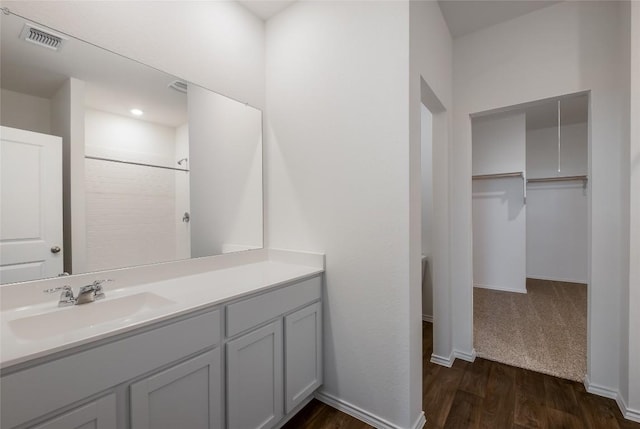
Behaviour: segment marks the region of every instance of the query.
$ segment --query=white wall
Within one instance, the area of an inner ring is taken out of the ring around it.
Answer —
[[[452,342],[451,327],[453,316],[450,310],[450,244],[449,177],[452,95],[452,40],[437,2],[412,1],[409,5],[410,9],[410,77],[409,88],[410,110],[409,114],[410,134],[409,184],[410,192],[410,286],[412,315],[419,310],[420,277],[421,229],[421,158],[420,154],[421,138],[421,105],[426,106],[433,115],[433,207],[433,243],[429,267],[431,271],[433,282],[433,361],[448,365],[452,363],[454,352]],[[420,371],[422,363],[421,352],[421,321],[411,318],[411,353],[414,372]],[[422,392],[417,391],[412,399],[420,405]]]
[[[433,259],[431,254],[434,249],[434,217],[433,192],[433,116],[426,106],[421,104],[421,197],[422,200],[421,205],[422,252],[423,261],[422,274],[422,311],[423,319],[433,320],[433,277],[432,273]]]
[[[176,207],[177,194],[176,177],[185,174],[171,170],[86,159],[85,164],[86,222],[86,271],[88,272],[174,260],[178,258]],[[176,163],[176,128],[92,109],[85,109],[85,155],[91,156],[174,167]],[[181,232],[186,235],[188,230]]]
[[[85,221],[84,158],[84,92],[85,82],[75,78],[69,78],[51,99],[51,134],[63,137],[63,205],[64,267],[66,273],[81,273],[86,272],[86,232]]]
[[[527,238],[526,243],[527,277],[533,278],[583,283],[587,282],[588,266],[588,205],[587,190],[582,181],[570,182],[550,182],[530,183],[527,187]],[[561,173],[557,171],[558,162],[557,153],[557,128],[528,129],[526,146],[527,156],[527,178],[581,175],[588,175],[588,123],[579,123],[561,126]]]
[[[590,151],[591,203],[589,240],[590,260],[588,372],[591,385],[617,390],[619,381],[620,319],[620,300],[623,287],[621,209],[623,201],[621,167],[623,143],[619,123],[623,110],[621,95],[624,91],[624,84],[616,75],[623,58],[620,51],[617,32],[619,23],[618,2],[562,2],[557,4],[457,39],[454,43],[454,104],[455,108],[452,174],[453,181],[452,208],[453,237],[452,284],[455,347],[469,351],[473,348],[472,297],[471,174],[471,133],[470,114],[570,93],[590,90]]]
[[[0,125],[31,131],[47,134],[51,134],[51,101],[45,98],[37,97],[4,89],[0,89]]]
[[[588,175],[588,123],[581,123],[562,125],[560,131],[561,148],[560,153],[560,173],[558,170],[557,127],[531,129],[527,129],[526,162],[527,178],[540,178],[561,176]]]
[[[190,213],[190,196],[189,181],[190,173],[179,173],[175,175],[176,199],[176,218],[176,259],[187,259],[191,257],[191,231],[190,222],[183,222],[184,212]],[[176,128],[175,139],[175,159],[180,160],[187,157],[187,162],[175,167],[189,169],[189,142],[188,123]]]
[[[545,182],[541,183],[529,184],[527,189],[526,276],[532,278],[580,283],[587,283],[588,240],[588,215],[587,192],[581,182]]]
[[[3,5],[28,18],[182,78],[260,108],[264,108],[264,22],[238,3],[231,1],[202,1],[176,2],[118,1],[95,2],[77,1],[3,1]]]
[[[629,17],[630,43],[630,100],[630,148],[628,157],[629,185],[629,262],[628,266],[629,278],[629,290],[623,301],[623,332],[627,333],[628,342],[625,346],[622,358],[621,379],[621,387],[622,399],[629,411],[628,416],[640,422],[640,366],[636,363],[640,361],[640,310],[638,304],[640,300],[640,237],[640,124],[637,119],[640,115],[640,3],[631,1],[624,16]]]
[[[473,283],[474,287],[522,293],[526,293],[526,249],[527,245],[526,226],[529,215],[523,201],[523,187],[521,177],[473,181],[472,195],[473,245]]]
[[[478,175],[517,172],[525,171],[526,165],[526,118],[524,113],[513,113],[509,112],[474,118],[472,122],[472,175]]]
[[[408,107],[409,5],[405,2],[296,2],[267,22],[267,132],[266,136],[268,239],[271,247],[325,252],[327,264],[324,313],[324,383],[320,397],[352,413],[359,412],[378,426],[408,428],[419,418],[421,409],[420,342],[420,238],[418,217],[415,255],[415,307],[411,309],[409,266],[409,152]],[[418,168],[416,182],[419,190],[420,178]]]
[[[190,199],[191,213],[191,255],[197,257],[263,247],[262,192],[262,116],[259,110],[191,84],[188,91],[189,134]]]
[[[85,155],[99,157],[173,167],[179,167],[176,163],[176,153],[175,128],[89,108],[86,108],[84,117],[85,123]]]
[[[526,293],[526,251],[527,241],[526,228],[528,216],[524,201],[522,177],[517,177],[474,180],[472,192],[473,250],[473,285],[478,287],[522,293]],[[526,119],[524,113],[502,113],[472,119],[472,171],[474,175],[520,172],[525,171]]]

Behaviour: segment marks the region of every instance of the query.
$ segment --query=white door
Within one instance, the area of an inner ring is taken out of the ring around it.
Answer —
[[[18,282],[56,276],[63,273],[62,189],[62,138],[54,136],[6,127],[0,127],[0,283]]]

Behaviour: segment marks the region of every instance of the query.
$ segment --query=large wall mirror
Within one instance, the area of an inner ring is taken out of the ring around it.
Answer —
[[[177,260],[262,248],[263,242],[262,165],[262,116],[259,110],[157,70],[12,14],[1,14],[0,179],[0,280],[1,284]]]

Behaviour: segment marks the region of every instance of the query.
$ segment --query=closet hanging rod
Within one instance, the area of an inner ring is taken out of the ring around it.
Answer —
[[[527,183],[526,174],[523,170],[519,172],[499,173],[494,174],[474,175],[472,177],[473,181],[474,180],[495,179],[500,178],[508,178],[515,177],[522,178],[523,194],[523,204],[526,204],[527,192],[526,185]]]
[[[520,177],[524,177],[524,172],[512,172],[508,173],[498,173],[494,174],[474,175],[473,174],[472,179],[475,180],[491,179],[498,178]]]
[[[553,182],[560,181],[584,181],[584,182],[588,181],[588,176],[584,175],[579,175],[575,176],[565,176],[553,177],[539,178],[535,178],[527,179],[527,183]]]
[[[118,163],[133,165],[164,169],[172,170],[177,171],[189,172],[189,169],[178,168],[166,166],[158,165],[128,161],[113,159],[101,157],[89,156],[85,156],[85,159],[88,159],[104,161]]]

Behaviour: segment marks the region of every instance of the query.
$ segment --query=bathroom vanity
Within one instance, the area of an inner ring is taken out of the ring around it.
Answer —
[[[308,402],[322,382],[322,268],[270,260],[263,261],[150,283],[118,288],[117,280],[105,287],[106,298],[86,305],[58,308],[55,294],[49,301],[31,306],[20,302],[3,303],[2,320],[1,427],[6,428],[173,428],[277,428]]]
[[[262,112],[245,101],[239,101],[96,46],[3,8],[0,14],[3,110],[12,112],[0,121],[0,150],[3,161],[2,184],[1,209],[3,236],[0,245],[0,424],[1,428],[194,429],[206,428],[267,429],[278,427],[308,402],[322,381],[322,292],[324,256],[263,249]],[[41,121],[27,102],[35,97],[47,112],[66,112]],[[99,281],[109,279],[101,290],[97,293]]]

